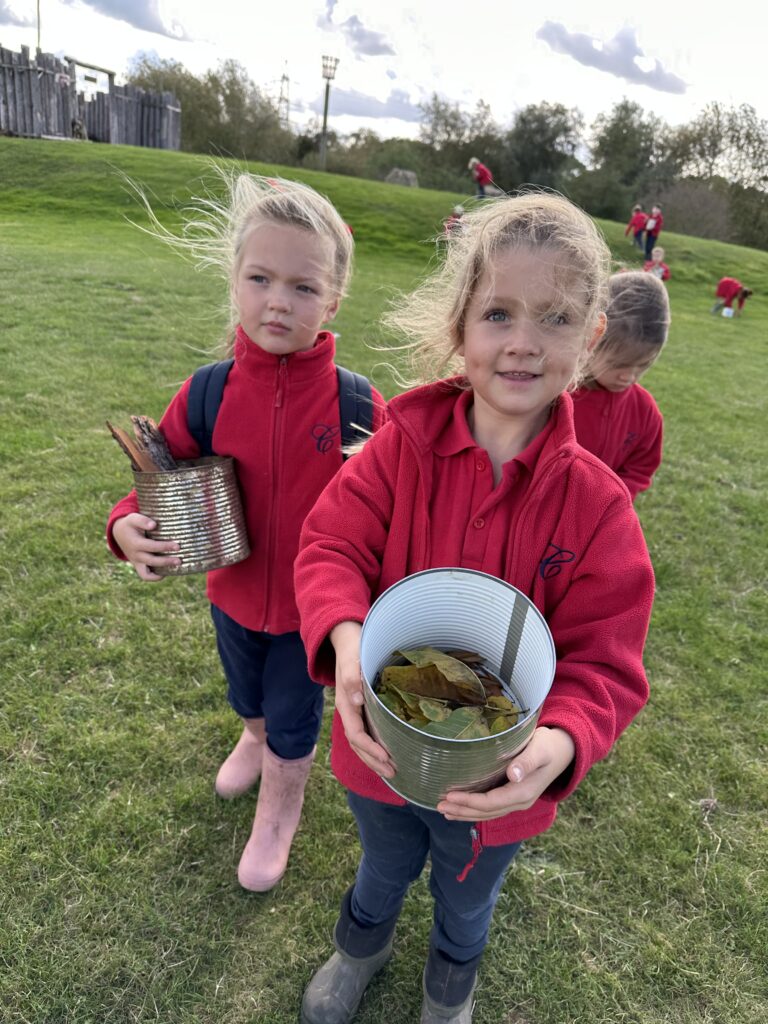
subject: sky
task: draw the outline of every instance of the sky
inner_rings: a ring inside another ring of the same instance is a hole
[[[320,58],[327,54],[340,59],[330,93],[329,126],[342,134],[368,128],[383,137],[418,137],[422,106],[435,93],[469,113],[481,99],[490,105],[493,120],[505,128],[523,106],[544,101],[580,108],[588,123],[626,97],[674,125],[693,119],[709,101],[752,105],[768,119],[764,36],[757,28],[763,7],[754,0],[744,0],[731,24],[722,11],[711,18],[698,0],[644,0],[622,11],[603,0],[553,0],[544,4],[464,5],[452,16],[444,0],[411,1],[275,0],[245,4],[238,0],[39,0],[41,50],[116,71],[118,84],[137,55],[147,54],[178,61],[198,75],[225,59],[236,59],[261,89],[277,100],[285,74],[292,122],[299,129],[322,115],[324,88]],[[38,39],[37,0],[0,0],[0,45],[15,50],[25,44],[34,52]]]

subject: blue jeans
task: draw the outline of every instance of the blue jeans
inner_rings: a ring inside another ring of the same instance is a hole
[[[218,650],[228,684],[228,700],[234,711],[242,718],[264,718],[270,750],[279,757],[288,760],[300,759],[310,753],[315,746],[321,726],[323,707],[323,687],[315,683],[308,674],[306,653],[298,632],[275,635],[250,630],[242,626],[213,604],[211,614],[216,630]]]
[[[351,898],[351,913],[360,926],[373,928],[395,917],[401,909],[408,887],[422,873],[428,854],[431,859],[430,890],[434,899],[434,914],[430,945],[456,963],[465,963],[479,956],[486,945],[493,911],[507,870],[521,844],[485,847],[462,883],[456,878],[472,858],[471,824],[465,822],[448,821],[439,813],[410,804],[395,806],[364,798],[349,791],[348,802],[357,822],[363,853]]]

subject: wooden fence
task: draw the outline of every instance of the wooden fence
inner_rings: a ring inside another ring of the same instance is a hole
[[[34,137],[81,138],[85,136],[94,141],[179,150],[181,134],[181,111],[175,96],[171,92],[153,93],[134,86],[116,86],[110,77],[109,92],[100,92],[89,98],[76,91],[76,65],[72,61],[64,63],[54,56],[40,52],[31,60],[28,47],[22,47],[20,54],[0,47],[0,134]]]

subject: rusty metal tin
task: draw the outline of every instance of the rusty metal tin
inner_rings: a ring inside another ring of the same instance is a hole
[[[507,764],[529,742],[554,676],[556,659],[553,639],[542,615],[527,597],[511,585],[488,574],[461,568],[433,569],[406,577],[385,591],[372,606],[362,627],[361,660],[366,716],[372,735],[389,751],[397,770],[393,778],[385,781],[396,794],[419,806],[434,809],[449,789],[483,792],[503,779]],[[449,739],[428,735],[402,721],[385,707],[372,688],[381,667],[392,662],[394,651],[422,646],[476,651],[500,677],[508,694],[527,712],[511,729],[496,735],[474,739]]]
[[[246,558],[250,552],[242,504],[232,458],[214,456],[179,463],[179,470],[163,472],[133,472],[140,511],[155,520],[158,527],[149,534],[153,539],[176,540],[180,546],[181,566],[158,567],[154,570],[161,576],[173,576],[204,572],[234,564]]]

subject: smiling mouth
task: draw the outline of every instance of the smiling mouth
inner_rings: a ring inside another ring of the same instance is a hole
[[[535,373],[523,371],[499,371],[499,375],[506,379],[513,380],[525,381],[537,379],[540,375]]]

